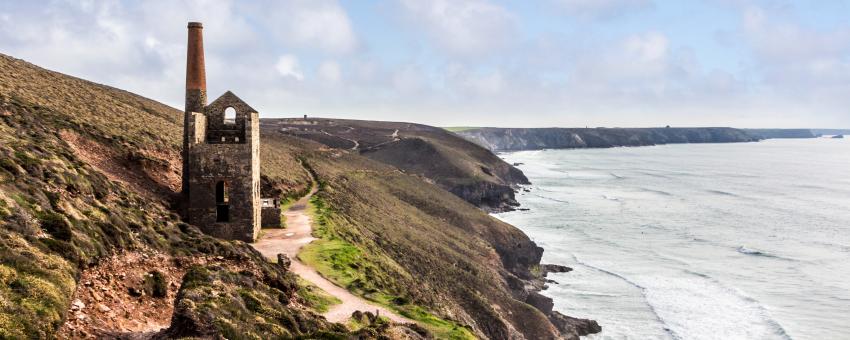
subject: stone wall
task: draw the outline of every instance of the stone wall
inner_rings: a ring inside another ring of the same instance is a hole
[[[281,210],[279,206],[275,207],[262,207],[261,212],[261,228],[278,228],[283,227],[281,223]]]
[[[189,190],[187,215],[190,223],[197,225],[206,233],[219,238],[241,240],[252,243],[259,233],[261,217],[259,159],[259,120],[258,113],[229,91],[204,109],[204,114],[193,113],[190,120],[190,133],[188,184]],[[223,119],[224,110],[231,107],[236,110],[236,122],[232,124],[224,124]],[[231,138],[219,139],[223,136],[237,136],[245,138]],[[217,136],[211,144],[211,136]],[[227,215],[227,219],[219,217]]]

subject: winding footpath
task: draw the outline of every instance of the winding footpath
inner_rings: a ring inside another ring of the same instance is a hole
[[[331,306],[323,316],[331,322],[343,322],[349,319],[353,311],[369,311],[388,318],[395,322],[404,323],[414,323],[409,319],[405,318],[381,306],[376,305],[360,297],[354,295],[345,289],[336,285],[320,275],[317,271],[298,260],[297,255],[301,247],[316,239],[312,236],[312,220],[307,211],[307,206],[311,197],[317,190],[315,185],[310,192],[293,204],[285,211],[286,229],[264,229],[259,239],[251,245],[269,260],[276,260],[279,253],[287,255],[292,261],[289,270],[317,286],[331,295],[339,299],[342,303]]]

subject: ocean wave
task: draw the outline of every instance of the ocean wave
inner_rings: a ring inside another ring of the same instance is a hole
[[[672,338],[676,340],[684,339],[676,333],[661,317],[653,305],[648,302],[647,295],[647,289],[639,284],[617,273],[607,270],[603,268],[594,266],[588,263],[582,261],[574,254],[572,254],[575,262],[580,265],[606,274],[617,278],[636,288],[640,291],[644,301],[649,309],[656,319],[663,327],[664,331]]]
[[[646,171],[641,171],[638,173],[645,175],[658,178],[669,179],[670,177],[665,175],[654,172]]]
[[[707,190],[707,192],[720,195],[735,197],[739,197],[739,195],[732,193],[724,191],[718,190]]]
[[[644,188],[639,188],[639,190],[646,192],[654,193],[659,194],[665,196],[674,196],[674,195],[668,192],[654,189]]]
[[[727,286],[707,274],[686,269],[680,269],[683,275],[655,275],[643,276],[638,279],[632,279],[613,271],[598,267],[583,261],[573,254],[576,263],[583,266],[617,278],[634,287],[640,291],[647,306],[663,328],[673,339],[764,338],[769,334],[769,338],[793,339],[779,322],[772,318],[766,308],[758,301],[736,288]],[[720,320],[716,316],[723,316]]]
[[[602,198],[606,200],[615,201],[620,201],[620,199],[615,197],[611,197],[606,195],[602,195]]]
[[[747,255],[763,257],[779,259],[790,261],[798,261],[795,259],[781,256],[773,254],[763,251],[743,246],[740,246],[735,249],[739,253]]]
[[[530,195],[535,196],[544,199],[560,203],[569,204],[570,202],[568,201],[554,198],[541,195],[533,194],[533,193]]]
[[[574,295],[581,296],[586,296],[609,297],[621,297],[624,295],[620,294],[616,294],[597,292],[569,289],[562,289],[563,292]]]
[[[690,274],[698,276],[706,279],[725,290],[731,294],[754,306],[758,310],[762,317],[774,334],[779,336],[784,339],[788,340],[792,340],[792,338],[780,323],[771,317],[767,309],[757,300],[749,296],[742,291],[736,288],[729,287],[707,274],[693,271],[686,269],[684,271]]]

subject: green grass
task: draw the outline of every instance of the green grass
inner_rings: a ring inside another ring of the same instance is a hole
[[[407,304],[394,309],[403,316],[417,321],[426,328],[433,333],[435,338],[440,339],[464,340],[471,339],[476,339],[470,329],[451,321],[440,318],[428,312],[420,306]]]
[[[298,254],[298,258],[307,265],[317,270],[322,276],[357,295],[386,307],[405,317],[416,321],[431,332],[438,339],[476,339],[470,328],[439,317],[427,311],[424,307],[410,303],[405,299],[381,289],[372,277],[375,270],[376,265],[365,252],[353,244],[341,239],[334,234],[334,227],[331,217],[332,212],[326,203],[315,195],[308,206],[308,212],[312,214],[314,223],[314,236],[320,238],[304,246]]]
[[[330,307],[341,303],[341,300],[329,294],[320,288],[305,280],[299,277],[297,278],[298,290],[298,295],[305,300],[310,307],[319,313],[324,313],[328,311]]]
[[[363,278],[357,267],[360,267],[357,263],[362,261],[363,257],[360,249],[342,240],[330,240],[320,239],[312,242],[302,248],[298,255],[300,260],[313,267],[324,276],[328,279],[344,287],[350,287]]]
[[[459,132],[469,130],[477,129],[480,127],[441,127],[445,130],[452,132]]]

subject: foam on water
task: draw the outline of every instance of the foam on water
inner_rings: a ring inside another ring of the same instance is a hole
[[[850,166],[850,141],[796,140],[771,140],[759,143],[708,145],[672,145],[658,147],[571,151],[559,150],[502,154],[510,162],[523,162],[521,168],[531,181],[530,192],[519,192],[518,199],[528,211],[499,214],[499,218],[519,227],[545,249],[543,262],[570,265],[574,272],[550,275],[557,283],[543,293],[554,298],[555,308],[568,315],[598,320],[604,331],[590,339],[843,339],[850,330],[850,238],[850,184],[845,173]]]

